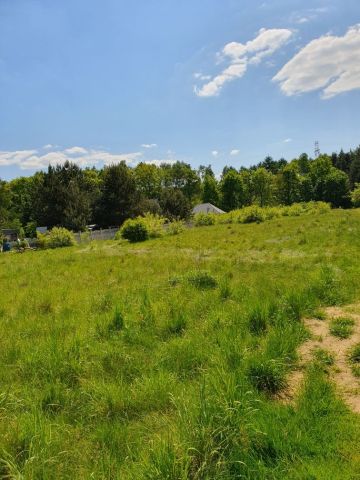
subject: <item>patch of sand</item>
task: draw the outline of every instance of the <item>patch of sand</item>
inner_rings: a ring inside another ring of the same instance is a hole
[[[285,391],[281,396],[281,400],[287,402],[291,402],[296,396],[304,380],[306,365],[310,363],[313,359],[314,350],[321,348],[332,354],[334,358],[334,365],[329,368],[329,376],[342,396],[346,404],[356,413],[360,413],[360,381],[352,374],[351,367],[348,361],[348,356],[349,352],[354,345],[360,342],[360,315],[352,312],[360,312],[360,306],[349,306],[344,308],[336,307],[330,307],[325,310],[326,314],[326,320],[314,319],[304,319],[305,325],[311,333],[311,338],[298,348],[299,362],[298,368],[291,373],[288,378],[288,385]],[[340,316],[349,317],[355,321],[353,333],[348,339],[341,339],[330,334],[329,329],[329,323],[332,319]]]

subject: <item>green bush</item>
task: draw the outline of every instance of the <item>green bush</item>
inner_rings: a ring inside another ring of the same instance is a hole
[[[360,207],[360,183],[356,183],[355,185],[355,189],[351,192],[351,200],[353,204],[356,208]]]
[[[196,214],[194,222],[195,226],[211,225],[216,224],[249,223],[259,223],[283,216],[298,216],[308,214],[321,214],[329,212],[331,208],[329,204],[324,202],[315,202],[310,202],[296,203],[289,206],[260,207],[256,205],[247,206],[240,209],[234,210],[222,215],[204,214]]]
[[[215,214],[207,213],[199,213],[194,216],[194,222],[195,226],[203,226],[214,225],[216,222],[216,218]]]
[[[53,249],[63,247],[72,246],[76,244],[75,239],[73,233],[65,228],[61,227],[54,227],[51,231],[44,234],[37,233],[37,243],[38,247],[44,249],[48,248]]]
[[[174,221],[168,224],[167,230],[167,234],[170,235],[176,235],[184,231],[184,222],[180,220],[176,221]]]
[[[241,215],[240,218],[241,219],[240,223],[259,223],[264,221],[265,219],[265,209],[261,208],[257,206],[250,206],[242,209]]]
[[[135,219],[129,219],[125,221],[120,230],[121,237],[131,242],[132,243],[144,241],[149,238],[149,234],[148,229],[143,218],[139,217]]]
[[[156,214],[146,213],[143,218],[143,221],[147,229],[149,238],[158,238],[164,235],[164,225],[166,221],[166,219],[165,218],[161,216]],[[140,218],[142,217],[137,217]]]

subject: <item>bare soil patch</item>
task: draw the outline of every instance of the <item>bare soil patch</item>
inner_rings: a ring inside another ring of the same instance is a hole
[[[320,349],[328,351],[334,358],[334,364],[328,368],[329,376],[346,403],[353,411],[360,414],[360,380],[353,375],[349,362],[348,356],[351,349],[354,345],[360,342],[360,313],[360,305],[352,305],[345,307],[330,307],[325,309],[326,315],[326,319],[322,320],[318,319],[304,319],[305,325],[309,330],[312,337],[298,348],[299,362],[298,367],[288,376],[288,386],[285,392],[281,395],[281,400],[285,402],[291,402],[296,396],[303,382],[307,365],[313,361],[315,349]],[[355,323],[353,333],[348,339],[341,339],[330,334],[329,326],[332,319],[345,316],[353,319]]]

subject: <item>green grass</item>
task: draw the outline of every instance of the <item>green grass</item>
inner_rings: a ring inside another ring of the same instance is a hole
[[[354,321],[352,318],[344,317],[339,317],[337,318],[332,320],[330,324],[330,332],[332,335],[337,337],[343,339],[349,338],[352,334],[353,333]]]
[[[335,362],[334,355],[330,352],[324,349],[318,348],[314,351],[314,356],[317,361],[321,365],[325,366],[326,367],[334,365]]]
[[[355,377],[360,377],[360,343],[358,343],[350,350],[349,355],[349,360],[351,364],[352,371]]]
[[[305,384],[295,405],[281,404],[275,394],[285,387],[287,374],[297,363],[296,347],[308,337],[300,318],[321,311],[325,306],[358,301],[360,297],[360,211],[354,210],[276,218],[262,223],[205,226],[137,244],[102,242],[55,250],[0,255],[0,285],[2,293],[0,309],[0,479],[153,479],[186,480],[274,479],[291,480],[317,479],[354,480],[360,470],[358,447],[360,440],[359,418],[348,410],[336,394],[323,369],[324,356],[308,370]]]

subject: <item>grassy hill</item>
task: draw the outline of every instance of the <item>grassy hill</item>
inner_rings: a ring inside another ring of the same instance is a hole
[[[360,418],[348,408],[330,381],[326,364],[317,358],[307,364],[304,382],[293,401],[284,401],[281,392],[286,392],[287,378],[297,364],[297,349],[309,336],[302,318],[321,315],[324,306],[357,303],[360,299],[360,210],[340,211],[289,218],[278,218],[261,224],[241,225],[220,225],[190,229],[174,237],[166,237],[134,245],[116,241],[93,243],[69,248],[0,256],[0,364],[0,478],[13,479],[237,479],[304,479],[343,480],[359,478]]]

